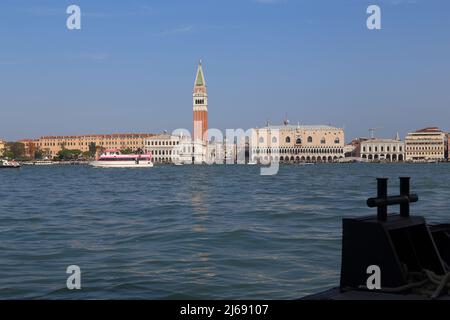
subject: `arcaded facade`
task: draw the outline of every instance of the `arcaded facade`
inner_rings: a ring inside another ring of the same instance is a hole
[[[325,125],[289,125],[286,121],[284,125],[278,126],[268,126],[261,128],[256,128],[252,129],[250,151],[252,161],[264,163],[274,161],[278,161],[282,163],[316,162],[335,162],[344,157],[344,146],[345,142],[344,129]]]
[[[405,157],[405,149],[404,142],[398,138],[396,139],[370,139],[361,143],[361,159],[371,162],[383,161],[392,162],[400,162],[404,161]]]

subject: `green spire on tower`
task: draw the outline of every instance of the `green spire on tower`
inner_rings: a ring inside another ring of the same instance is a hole
[[[200,59],[199,64],[197,74],[195,82],[195,86],[205,86],[205,81],[203,72],[202,67],[202,62]]]

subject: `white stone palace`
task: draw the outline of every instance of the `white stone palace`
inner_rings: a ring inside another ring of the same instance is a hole
[[[144,149],[146,153],[152,153],[152,159],[154,163],[161,163],[165,164],[174,163],[178,163],[180,160],[180,154],[179,150],[180,140],[181,140],[180,136],[164,133],[146,139]]]
[[[270,125],[260,128],[255,128],[251,130],[250,159],[255,162],[266,163],[273,161],[278,161],[282,163],[315,162],[336,162],[344,157],[344,129],[326,125],[290,125],[286,120],[283,125],[274,126]]]

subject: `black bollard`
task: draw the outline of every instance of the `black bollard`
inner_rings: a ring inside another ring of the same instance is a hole
[[[410,189],[409,185],[410,177],[400,177],[400,195],[392,196],[387,196],[387,178],[377,178],[377,197],[367,199],[367,205],[370,207],[377,207],[377,219],[380,221],[387,221],[387,210],[389,206],[396,205],[400,205],[400,216],[407,218],[410,216],[410,203],[417,202],[419,197],[415,194],[410,194]]]
[[[380,199],[386,199],[387,197],[387,186],[388,178],[377,178],[377,198]],[[377,207],[377,216],[378,220],[382,221],[386,221],[387,219],[387,204],[383,204]]]
[[[401,196],[405,196],[410,197],[410,177],[400,177],[400,194]],[[400,204],[400,216],[405,217],[409,217],[410,213],[410,205],[409,200],[408,202]]]

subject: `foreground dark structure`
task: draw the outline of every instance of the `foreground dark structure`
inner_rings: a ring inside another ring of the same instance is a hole
[[[387,196],[387,185],[388,179],[383,178],[377,179],[378,185],[378,193],[376,198],[371,198],[367,200],[368,207],[377,207],[377,215],[358,218],[349,218],[343,219],[341,277],[339,287],[307,297],[303,299],[327,300],[406,299],[450,299],[450,224],[428,225],[424,217],[420,216],[410,216],[410,203],[418,201],[418,195],[410,194],[409,177],[401,177],[400,182],[400,194],[395,196]],[[367,281],[371,274],[367,272],[367,268],[374,265],[380,268],[381,289],[372,289],[368,287]],[[388,214],[388,208],[393,205],[400,205],[400,214]]]

